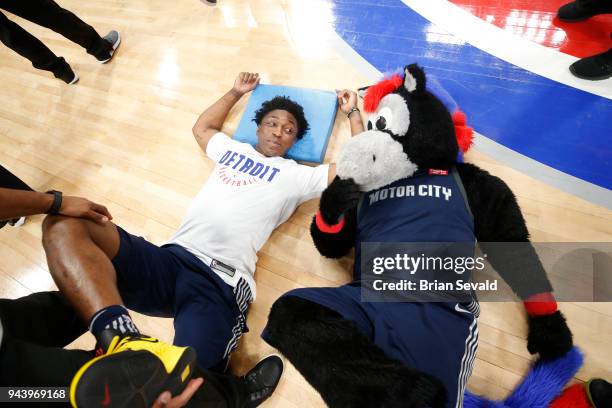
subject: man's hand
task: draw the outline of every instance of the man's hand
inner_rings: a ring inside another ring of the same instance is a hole
[[[98,223],[104,224],[112,219],[112,217],[107,208],[101,205],[80,197],[64,196],[59,210],[59,214],[73,217],[89,219]]]
[[[229,112],[245,93],[252,91],[258,85],[260,78],[258,73],[241,72],[237,77],[231,90],[224,95],[202,113],[194,125],[192,131],[197,142],[201,149],[206,153],[208,143],[215,134],[221,131],[224,123]]]
[[[341,111],[347,114],[354,108],[357,107],[357,103],[358,99],[357,94],[353,91],[345,89],[343,90],[336,90],[338,100],[338,104]]]
[[[177,408],[184,407],[189,401],[193,396],[200,386],[203,384],[204,380],[203,378],[198,378],[191,380],[181,394],[173,398],[170,392],[168,391],[163,392],[158,398],[153,405],[152,408]]]
[[[258,84],[260,80],[259,74],[257,73],[241,72],[236,79],[232,90],[241,96],[253,90]]]

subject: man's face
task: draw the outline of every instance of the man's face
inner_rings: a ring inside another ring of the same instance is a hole
[[[296,140],[298,131],[297,121],[292,114],[284,110],[275,110],[268,113],[262,120],[257,130],[258,143],[256,147],[256,150],[268,157],[280,156],[284,156],[293,145]]]

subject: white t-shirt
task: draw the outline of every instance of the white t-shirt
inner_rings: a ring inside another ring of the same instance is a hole
[[[305,201],[318,197],[327,186],[328,174],[328,165],[309,167],[281,157],[267,157],[258,152],[249,144],[235,141],[223,133],[218,133],[209,140],[206,151],[207,155],[217,163],[212,173],[192,203],[180,227],[168,243],[179,244],[209,265],[208,256],[236,269],[233,275],[212,269],[229,285],[236,286],[241,277],[246,280],[255,299],[255,283],[253,277],[257,260],[257,252],[265,243],[275,228],[288,219],[298,206]]]

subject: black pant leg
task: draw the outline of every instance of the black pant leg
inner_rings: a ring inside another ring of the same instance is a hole
[[[69,303],[58,291],[53,292],[39,292],[17,299],[0,299],[0,316],[5,333],[8,333],[11,337],[28,342],[34,343],[44,346],[63,347],[75,340],[87,331],[87,327]]]
[[[7,18],[4,14],[0,13],[0,41],[15,52],[31,61],[32,64],[35,68],[53,72],[57,78],[64,71],[67,64],[63,58],[57,56],[47,47],[42,42],[15,23]],[[0,7],[4,5],[0,0]]]
[[[0,165],[0,187],[13,189],[34,191],[33,189],[11,172],[7,169]]]
[[[27,190],[34,191],[26,183],[21,180],[7,169],[0,165],[0,187],[5,188],[15,189],[22,190]],[[4,15],[0,12],[0,35],[1,37],[3,26],[3,19]],[[4,227],[9,221],[5,220],[0,222],[0,229]]]
[[[50,29],[85,48],[88,53],[99,59],[103,59],[107,58],[111,47],[109,43],[103,40],[93,27],[87,24],[79,18],[73,13],[61,7],[52,0],[1,0],[0,7],[10,12],[37,24]]]
[[[196,367],[192,378],[204,377],[204,382],[194,395],[187,405],[188,408],[239,408],[244,405],[246,394],[244,383],[237,377],[230,374],[224,374]]]
[[[80,367],[93,357],[91,353],[81,350],[65,350],[61,347],[68,344],[85,332],[86,326],[59,292],[39,292],[17,299],[0,299],[0,316],[3,330],[2,341],[0,347],[0,386],[34,386],[67,387]]]
[[[0,348],[0,386],[9,386],[68,387],[79,368],[93,357],[91,353],[81,350],[68,350],[58,347],[49,347],[36,344],[17,339],[5,331]]]

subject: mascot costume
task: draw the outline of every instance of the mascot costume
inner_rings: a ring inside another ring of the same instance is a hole
[[[511,190],[503,181],[474,165],[460,162],[459,150],[464,151],[470,146],[472,133],[460,111],[451,115],[440,99],[427,90],[425,72],[413,63],[365,91],[364,108],[369,115],[366,131],[353,137],[345,144],[337,162],[337,177],[322,194],[319,210],[312,222],[311,232],[315,245],[321,254],[330,258],[341,258],[355,247],[355,259],[352,283],[340,287],[299,289],[288,292],[273,304],[262,338],[283,353],[332,408],[376,408],[447,407],[476,406],[505,406],[465,393],[466,384],[471,373],[478,343],[478,303],[475,298],[464,302],[361,302],[361,244],[371,242],[478,242],[496,271],[524,302],[528,318],[528,350],[544,363],[566,356],[572,349],[572,335],[552,295],[552,288],[532,246],[521,211]],[[522,242],[519,256],[484,245],[497,242]],[[573,375],[581,362],[568,362]]]

